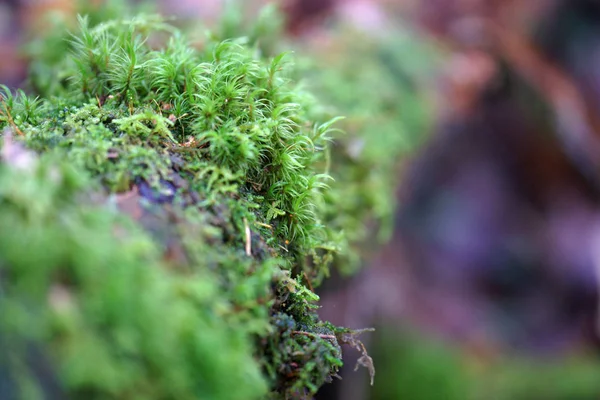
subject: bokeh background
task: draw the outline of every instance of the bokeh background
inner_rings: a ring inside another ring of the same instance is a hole
[[[357,225],[351,239],[362,244],[364,259],[347,261],[319,291],[323,301],[322,317],[336,324],[357,328],[374,325],[378,331],[365,337],[378,372],[372,388],[364,371],[352,372],[354,362],[350,351],[341,380],[325,387],[317,398],[347,400],[380,399],[600,399],[600,369],[597,313],[600,254],[600,2],[596,0],[285,0],[275,2],[282,13],[262,14],[264,39],[272,32],[309,61],[304,67],[310,88],[348,117],[344,122],[347,161],[361,164],[357,199],[373,209],[373,226]],[[35,0],[0,0],[0,82],[16,88],[34,84],[25,80],[29,69],[35,69],[35,55],[54,51],[35,47],[35,39],[47,35],[56,23],[74,27],[75,15],[106,7],[109,13],[120,13],[119,1]],[[233,35],[244,33],[245,23],[258,17],[266,0],[241,1],[231,14],[225,0],[163,0],[130,4],[175,16],[190,29],[205,30],[220,24]],[[274,44],[265,39],[260,44],[267,52]]]

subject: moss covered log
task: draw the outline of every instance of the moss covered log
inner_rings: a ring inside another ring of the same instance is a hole
[[[0,98],[1,159],[0,164],[0,341],[0,383],[3,398],[144,399],[225,399],[308,398],[337,373],[341,364],[341,345],[346,344],[364,353],[359,362],[373,372],[372,362],[354,332],[319,320],[316,311],[319,298],[311,289],[327,275],[328,267],[337,254],[344,235],[323,223],[324,211],[336,206],[324,195],[329,189],[329,143],[336,119],[322,120],[316,99],[289,79],[290,56],[285,53],[267,60],[243,39],[221,41],[208,39],[191,45],[184,34],[158,17],[140,16],[133,19],[107,21],[91,26],[85,17],[68,42],[69,52],[52,64],[36,64],[37,75],[31,77],[39,97],[3,88]]]

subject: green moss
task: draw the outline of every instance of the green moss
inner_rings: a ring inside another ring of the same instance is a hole
[[[237,299],[228,299],[217,275],[199,265],[184,273],[171,274],[162,261],[160,246],[129,219],[105,205],[96,204],[84,190],[89,181],[71,165],[48,155],[23,170],[4,164],[0,167],[0,221],[11,228],[0,231],[1,311],[0,333],[12,345],[4,347],[10,359],[21,363],[28,347],[38,345],[53,364],[51,374],[57,376],[70,398],[231,398],[244,399],[259,398],[266,392],[267,386],[253,357],[253,351],[247,336],[254,327],[243,323],[244,317],[224,319],[223,314],[231,313]],[[271,277],[259,271],[257,287],[268,285]],[[34,376],[29,378],[40,386],[48,377]],[[261,334],[265,333],[267,315],[251,316],[263,319]],[[228,380],[234,380],[240,384],[231,388]],[[25,388],[19,388],[23,399],[27,397]],[[34,373],[34,365],[26,368],[29,375]]]
[[[36,64],[32,82],[40,82],[37,99],[3,88],[0,101],[0,129],[5,140],[0,175],[0,221],[11,228],[0,233],[0,309],[5,317],[0,330],[0,339],[7,340],[12,350],[5,368],[19,398],[48,390],[47,381],[24,356],[33,347],[52,365],[48,374],[69,398],[196,398],[227,399],[278,398],[311,396],[341,365],[340,344],[348,342],[348,332],[321,322],[316,315],[318,297],[306,287],[321,281],[338,249],[339,233],[323,224],[324,198],[330,179],[324,167],[333,121],[313,120],[315,100],[290,80],[288,54],[264,59],[242,40],[206,41],[191,47],[184,34],[157,17],[138,16],[131,20],[106,21],[94,26],[81,17],[79,31],[70,37],[68,56]]]
[[[424,140],[434,118],[435,108],[428,97],[429,81],[435,74],[437,52],[432,44],[411,30],[408,23],[390,21],[386,31],[374,33],[358,31],[333,20],[334,28],[323,32],[329,39],[307,47],[303,40],[298,43],[289,42],[284,45],[303,48],[294,76],[323,101],[310,107],[313,115],[328,119],[340,114],[347,116],[335,124],[344,134],[335,135],[334,142],[322,163],[324,169],[335,178],[330,189],[324,193],[324,206],[323,221],[335,235],[335,242],[340,251],[334,262],[336,268],[345,275],[355,273],[383,242],[391,237],[397,200],[397,191],[406,159]],[[280,23],[281,17],[275,8],[267,8],[259,15],[264,16],[260,30],[253,29],[249,37],[252,44],[268,54],[276,54],[283,42],[272,42],[272,36],[284,36]],[[235,6],[227,9],[227,15],[217,36],[230,39],[249,30],[242,17],[251,13],[252,3],[232,0]]]

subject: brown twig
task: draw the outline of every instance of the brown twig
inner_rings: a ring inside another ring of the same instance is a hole
[[[251,248],[251,232],[246,218],[243,219],[243,220],[245,228],[245,237],[246,241],[245,246],[246,255],[250,256],[252,255]]]
[[[296,335],[300,335],[307,336],[315,338],[317,337],[323,339],[329,339],[333,340],[336,339],[336,335],[332,335],[318,334],[302,331],[292,331],[292,333]]]
[[[314,292],[314,290],[310,280],[309,279],[305,271],[303,271],[303,274],[308,287],[311,292]]]
[[[12,116],[8,110],[8,108],[5,108],[5,112],[0,111],[0,115],[4,115],[5,116],[7,121],[14,131],[16,133],[21,136],[25,135],[24,134],[19,128],[14,121],[12,117]],[[4,102],[1,103],[5,104]]]

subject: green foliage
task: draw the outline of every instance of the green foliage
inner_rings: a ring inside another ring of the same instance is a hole
[[[54,125],[40,128],[64,141],[64,127],[89,138],[87,126],[81,131],[77,125],[86,121],[95,128],[101,122],[101,130],[108,134],[102,138],[102,145],[109,148],[135,146],[135,154],[143,153],[149,142],[157,147],[152,152],[173,151],[182,154],[190,171],[197,175],[223,175],[231,178],[230,183],[245,189],[261,203],[253,219],[272,226],[275,235],[271,244],[292,243],[293,254],[329,253],[335,246],[329,241],[334,235],[323,226],[316,210],[329,177],[317,169],[329,139],[330,123],[316,124],[309,119],[305,109],[311,97],[285,79],[285,53],[275,57],[266,65],[238,40],[207,44],[202,52],[188,46],[183,34],[156,18],[134,19],[128,27],[118,22],[106,23],[90,28],[86,18],[81,18],[81,33],[71,38],[72,55],[55,69],[71,77],[62,87],[43,93],[45,97],[62,97],[68,93],[71,99],[88,104],[83,109],[71,112],[70,116],[61,116],[57,109],[48,113]],[[165,47],[159,50],[152,50],[148,44],[151,38],[141,32],[171,31]],[[118,178],[130,172],[131,163],[124,162],[110,175]],[[109,159],[97,168],[114,169]],[[315,270],[314,278],[320,278],[325,270]],[[81,112],[93,115],[91,120],[80,117]],[[274,203],[281,212],[273,215]],[[36,142],[41,135],[33,135],[32,141]],[[151,163],[140,160],[145,166]]]
[[[296,71],[297,77],[324,102],[311,108],[311,112],[318,118],[329,119],[339,114],[346,115],[346,119],[336,119],[344,134],[335,136],[333,145],[322,161],[323,170],[335,177],[330,189],[325,192],[323,222],[334,232],[338,231],[335,241],[342,255],[336,258],[335,265],[342,273],[349,274],[356,272],[373,249],[390,238],[393,228],[396,194],[403,165],[407,157],[423,140],[433,116],[433,106],[427,97],[427,80],[433,74],[437,54],[432,45],[403,25],[395,25],[390,22],[390,29],[373,35],[344,26],[337,26],[326,33],[329,37],[324,44],[301,49],[312,57],[299,58],[300,66]],[[251,43],[266,54],[276,54],[281,45],[281,41],[274,43],[269,40],[274,36],[282,36],[280,21],[282,17],[274,7],[263,10],[262,28],[249,35]],[[227,39],[244,33],[242,12],[248,12],[249,2],[231,0],[236,6],[228,9],[218,36]],[[301,47],[304,43],[296,43],[295,47]],[[295,43],[285,43],[289,47]]]
[[[264,60],[242,39],[216,41],[209,38],[199,47],[192,47],[185,35],[156,16],[91,23],[88,17],[79,18],[80,29],[68,39],[69,56],[37,63],[31,78],[41,97],[34,100],[21,92],[14,95],[4,87],[0,104],[0,129],[4,129],[4,163],[1,167],[0,220],[12,229],[0,235],[0,305],[8,317],[0,330],[0,337],[16,344],[7,366],[22,398],[45,387],[23,356],[26,347],[33,344],[56,366],[55,379],[70,398],[171,398],[249,399],[265,397],[269,383],[274,398],[311,396],[341,366],[340,344],[347,343],[347,332],[321,322],[316,315],[318,297],[294,276],[302,276],[308,286],[320,282],[338,249],[339,232],[323,224],[324,194],[328,189],[327,154],[335,121],[314,120],[316,100],[290,80],[290,56],[283,54]],[[22,171],[13,139],[39,154],[39,160],[23,150],[21,156],[32,160]]]
[[[38,120],[41,104],[41,100],[38,98],[32,98],[26,95],[24,91],[19,89],[15,97],[6,85],[0,85],[0,123],[3,123],[9,126],[18,133],[22,134],[18,126],[22,123],[35,124],[39,121]]]
[[[332,331],[327,334],[318,334],[299,330],[296,321],[290,316],[284,313],[273,316],[273,323],[277,330],[277,334],[270,337],[264,344],[267,348],[266,355],[268,361],[267,372],[269,376],[276,380],[278,389],[292,397],[306,397],[315,393],[320,386],[326,382],[331,382],[331,376],[335,376],[341,364],[341,349]],[[279,365],[281,370],[274,370],[271,365]],[[309,381],[308,385],[302,384]]]
[[[0,335],[12,345],[4,349],[8,361],[27,371],[29,385],[43,385],[49,376],[36,376],[33,366],[24,365],[23,352],[29,347],[43,345],[41,358],[51,360],[54,367],[51,373],[58,376],[70,398],[79,399],[102,398],[168,398],[255,399],[265,395],[266,385],[254,360],[247,335],[250,328],[239,315],[237,319],[223,319],[222,315],[230,312],[237,299],[226,300],[228,292],[219,288],[218,277],[199,264],[185,273],[172,274],[163,264],[159,245],[130,220],[104,205],[98,205],[83,191],[89,184],[85,175],[50,154],[40,160],[32,159],[24,169],[5,164],[0,165],[0,223],[9,229],[0,229],[0,311],[3,316],[0,326]],[[258,285],[267,285],[271,277],[260,272]],[[15,389],[25,399],[31,388],[20,387]],[[239,384],[229,386],[231,379]]]

